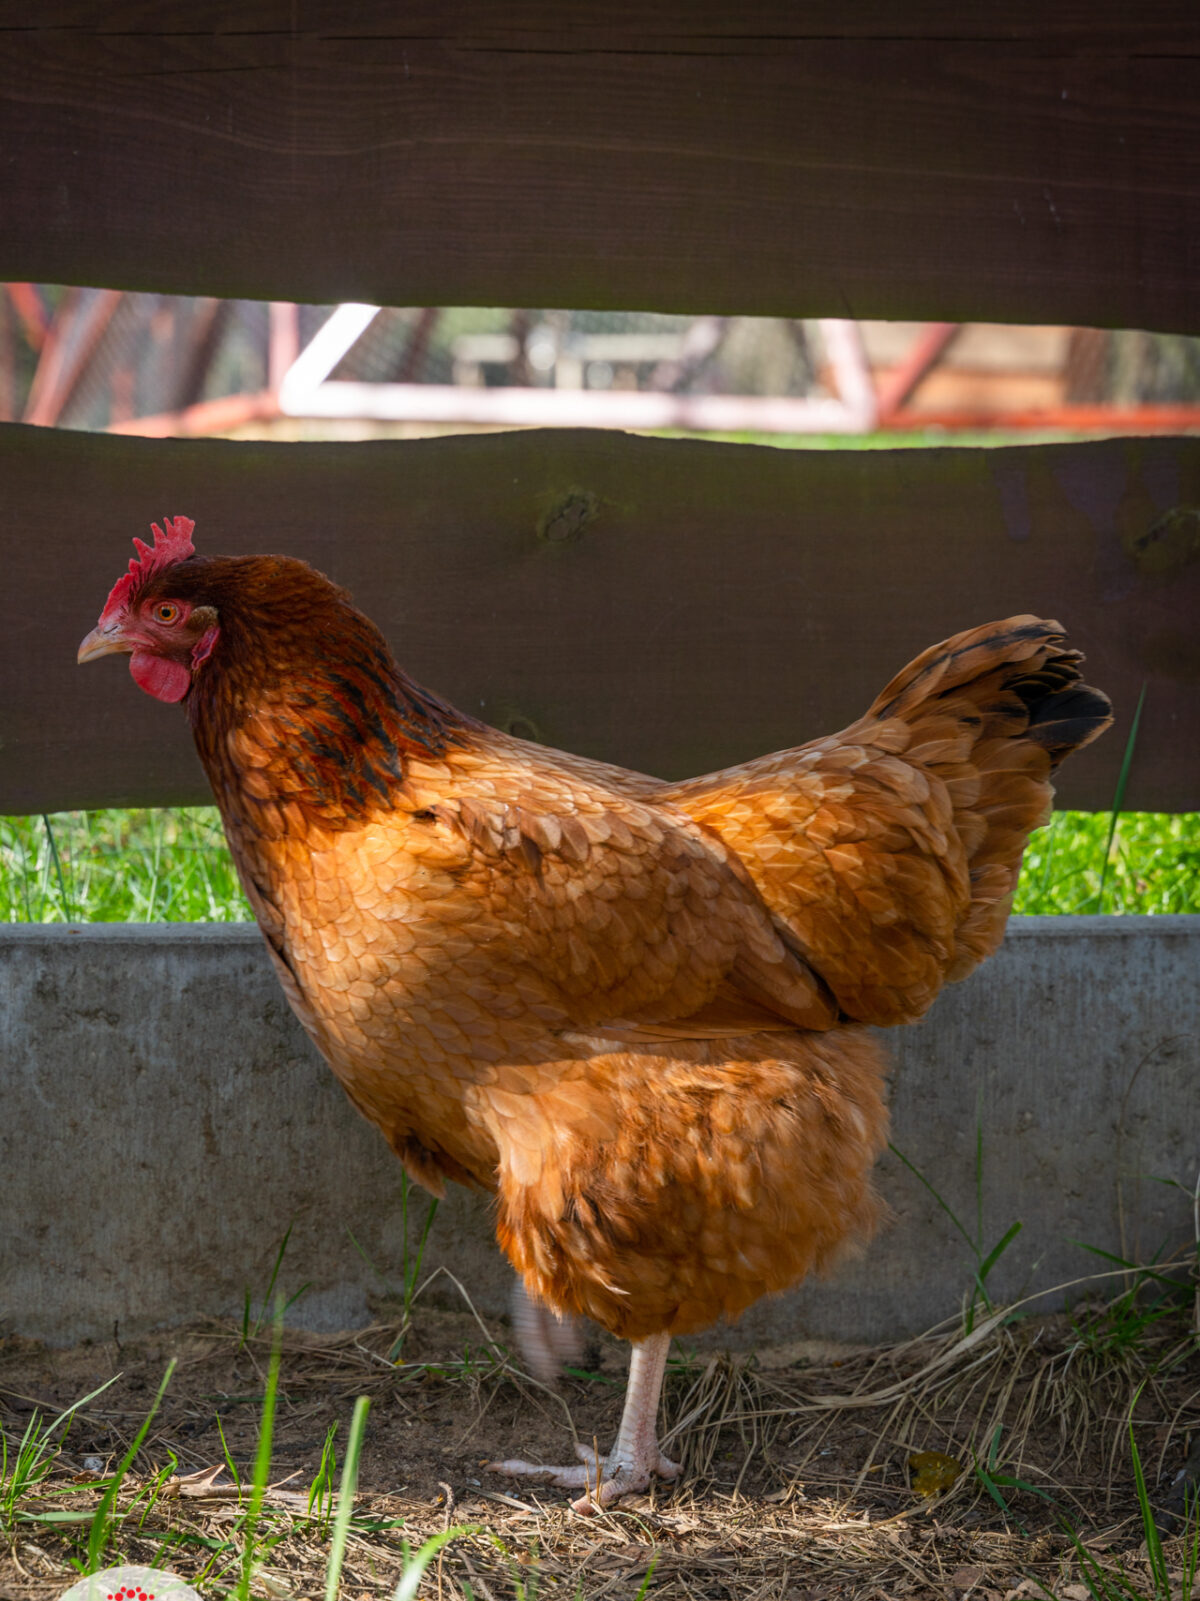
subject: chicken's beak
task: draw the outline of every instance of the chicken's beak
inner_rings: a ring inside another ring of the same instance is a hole
[[[130,653],[133,648],[123,635],[118,624],[113,621],[106,625],[99,625],[82,641],[77,654],[77,663],[82,664],[108,654],[117,653]]]

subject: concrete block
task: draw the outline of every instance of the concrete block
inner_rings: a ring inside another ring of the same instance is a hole
[[[0,926],[0,1320],[9,1330],[55,1342],[133,1332],[207,1313],[239,1315],[245,1294],[261,1297],[285,1229],[294,1229],[280,1279],[287,1294],[310,1281],[289,1317],[310,1327],[351,1327],[369,1320],[369,1297],[402,1279],[402,1172],[379,1135],[356,1115],[285,1005],[255,928],[235,925]],[[1000,1297],[1046,1289],[1104,1266],[1080,1244],[1144,1259],[1191,1238],[1191,1200],[1159,1179],[1193,1188],[1200,1163],[1200,917],[1017,918],[1000,953],[964,984],[948,990],[922,1024],[888,1034],[894,1059],[893,1141],[974,1236],[981,1215],[984,1252],[1018,1219],[1025,1225],[988,1282]],[[942,1208],[903,1162],[888,1154],[879,1175],[892,1220],[863,1256],[825,1281],[753,1307],[738,1327],[706,1338],[738,1345],[810,1337],[874,1340],[914,1333],[955,1312],[971,1282],[973,1254]],[[504,1310],[509,1272],[492,1240],[488,1200],[455,1190],[436,1218],[425,1264],[452,1270],[485,1314]],[[413,1191],[408,1225],[414,1238],[426,1201]],[[976,1130],[982,1130],[982,1182],[976,1186]]]

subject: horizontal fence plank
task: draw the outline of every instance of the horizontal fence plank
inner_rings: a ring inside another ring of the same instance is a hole
[[[1127,440],[995,450],[793,451],[563,429],[394,443],[293,445],[123,438],[0,426],[0,541],[8,590],[0,646],[0,812],[204,801],[207,791],[182,713],[142,695],[117,658],[77,669],[74,654],[130,553],[130,538],[163,514],[195,517],[197,548],[206,553],[283,552],[306,558],[349,588],[385,631],[405,668],[470,711],[528,737],[669,776],[697,773],[836,729],[861,712],[894,671],[925,646],[969,625],[1023,611],[1058,617],[1088,656],[1088,677],[1114,698],[1119,728],[1063,770],[1062,802],[1095,809],[1109,805],[1140,686],[1148,689],[1126,802],[1131,809],[1200,808],[1196,691],[1200,665],[1200,439]]]
[[[102,35],[267,34],[454,40],[465,47],[585,50],[662,46],[719,53],[733,46],[766,49],[789,40],[874,37],[1065,42],[1119,43],[1145,51],[1190,53],[1195,43],[1192,14],[1176,0],[1145,0],[1135,15],[1108,0],[1011,0],[1001,10],[953,5],[944,0],[861,0],[849,9],[842,0],[746,0],[734,10],[723,0],[665,0],[652,8],[637,0],[573,0],[568,27],[560,0],[405,0],[401,7],[374,0],[230,0],[195,0],[191,7],[143,0],[51,0],[39,7],[36,26],[68,28]],[[13,29],[30,27],[34,21],[23,15]],[[0,38],[6,29],[0,12]]]
[[[948,2],[863,9],[760,4],[736,11],[675,0],[657,7],[578,5],[564,29],[561,7],[278,5],[82,5],[76,0],[44,0],[35,26],[0,31],[1,277],[308,301],[650,308],[677,311],[1077,323],[1200,331],[1200,60],[1186,9],[1158,4],[1135,18],[1127,5],[1023,7],[978,13]]]

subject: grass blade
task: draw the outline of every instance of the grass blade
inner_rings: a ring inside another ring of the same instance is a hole
[[[1101,868],[1100,881],[1096,900],[1098,912],[1104,912],[1106,888],[1113,844],[1121,814],[1148,685],[1143,681],[1126,745],[1113,799],[1110,822]]]
[[[47,1456],[54,1433],[71,1419],[73,1415],[118,1381],[122,1374],[117,1374],[67,1408],[49,1426],[41,1427],[41,1414],[35,1412],[26,1427],[10,1471],[7,1437],[0,1431],[0,1522],[8,1527],[16,1516],[18,1500],[50,1471],[52,1459]]]
[[[113,1525],[111,1511],[126,1474],[146,1437],[177,1365],[177,1359],[171,1358],[149,1411],[130,1446],[126,1452],[91,1521],[88,1540],[85,1573],[99,1572],[110,1539]]]
[[[336,1420],[327,1430],[319,1466],[308,1492],[307,1507],[308,1515],[315,1520],[322,1539],[328,1532],[334,1496],[334,1475],[336,1471],[336,1453],[334,1443],[338,1427]]]
[[[70,922],[76,920],[73,915],[73,906],[67,892],[61,861],[53,828],[48,814],[42,813],[41,817],[44,827],[56,875],[58,884],[64,920]]]
[[[657,1551],[651,1560],[636,1596],[635,1601],[644,1601],[650,1587],[653,1576],[659,1561],[659,1555]]]
[[[1139,1387],[1131,1404],[1128,1422],[1128,1429],[1136,1492],[1145,1536],[1148,1559],[1155,1582],[1156,1598],[1161,1597],[1163,1601],[1171,1601],[1171,1588],[1160,1536],[1148,1496],[1143,1468],[1134,1433],[1132,1411],[1144,1385]]]
[[[249,1601],[257,1538],[257,1528],[270,1471],[282,1341],[282,1312],[277,1303],[270,1359],[262,1411],[250,1501],[243,1522],[245,1541],[241,1574],[236,1592],[239,1601]]]
[[[360,1395],[356,1400],[347,1444],[326,1578],[325,1601],[336,1601],[351,1519],[366,1420],[370,1405],[369,1398]]]
[[[225,1463],[238,1494],[240,1500],[242,1490],[240,1477],[227,1443],[220,1414],[218,1412],[215,1417],[216,1426],[220,1440]]]
[[[392,1601],[413,1601],[423,1576],[430,1562],[447,1543],[463,1535],[478,1532],[479,1525],[468,1525],[451,1527],[432,1536],[422,1545],[415,1556],[409,1556],[406,1543],[405,1548],[406,1563],[403,1574],[393,1594]],[[326,1601],[333,1601],[327,1590]]]
[[[261,1332],[265,1318],[266,1308],[272,1304],[274,1291],[279,1273],[294,1225],[294,1220],[286,1230],[281,1242],[260,1307],[259,1313],[250,1330],[251,1335],[256,1336]],[[250,1318],[250,1309],[249,1292],[246,1291],[243,1324],[244,1329]]]
[[[981,1291],[988,1275],[1006,1249],[1022,1230],[1023,1222],[1019,1220],[1013,1223],[980,1264],[978,1271]]]
[[[978,1258],[978,1250],[976,1244],[955,1213],[934,1186],[909,1158],[889,1141],[888,1148],[919,1181],[939,1206],[962,1237],[974,1255]]]

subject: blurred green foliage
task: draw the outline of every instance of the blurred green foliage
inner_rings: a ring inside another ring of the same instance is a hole
[[[252,914],[238,883],[215,807],[171,810],[110,810],[0,819],[0,920],[30,922],[129,921],[248,921]],[[1061,812],[1032,837],[1013,909],[1019,914],[1200,912],[1200,814],[1123,813],[1118,819],[1100,905],[1102,865],[1111,822],[1110,813]]]

